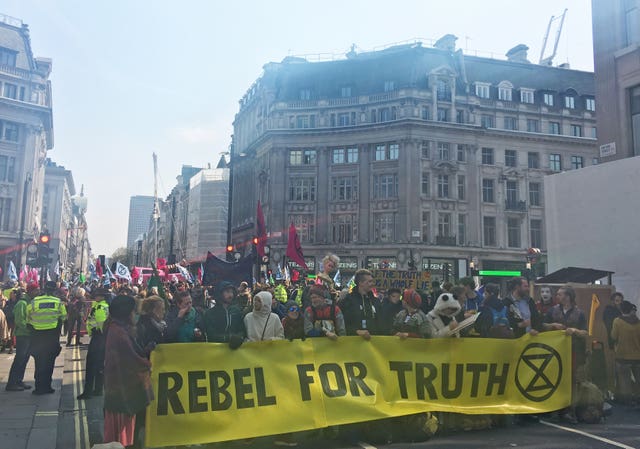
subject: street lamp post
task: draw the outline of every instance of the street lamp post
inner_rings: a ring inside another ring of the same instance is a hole
[[[22,203],[21,220],[19,236],[18,247],[18,255],[17,262],[19,271],[22,264],[22,249],[24,237],[24,232],[26,216],[27,194],[28,186],[32,179],[32,173],[27,173],[25,177],[23,190]]]

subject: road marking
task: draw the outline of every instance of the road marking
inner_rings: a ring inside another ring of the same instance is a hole
[[[540,423],[548,426],[563,430],[581,435],[590,438],[624,449],[637,449],[633,447],[602,437],[582,431],[577,429],[566,427],[552,423],[540,419]]]
[[[78,348],[76,346],[73,351],[74,355],[73,367],[72,384],[72,390],[74,405],[74,421],[75,439],[76,449],[81,449],[80,438],[80,433],[79,412],[78,408],[79,406],[77,398],[77,379],[78,375],[77,364],[77,352]]]
[[[377,449],[377,448],[365,442],[359,441],[358,444],[362,449]]]

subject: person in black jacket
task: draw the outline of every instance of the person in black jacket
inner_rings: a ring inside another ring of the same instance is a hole
[[[216,302],[214,307],[206,311],[204,317],[204,329],[208,342],[227,343],[234,347],[239,347],[246,335],[243,319],[243,313],[234,300],[236,295],[236,291],[233,285],[225,280],[215,286],[213,294]]]
[[[359,335],[368,341],[372,335],[381,335],[378,312],[375,307],[376,300],[372,292],[374,286],[374,282],[372,274],[369,270],[361,269],[355,273],[355,286],[352,292],[347,295],[339,304],[344,316],[347,335]]]
[[[158,296],[151,296],[143,300],[142,306],[141,315],[136,326],[137,334],[137,341],[141,348],[153,347],[158,344],[165,343],[166,339],[167,324],[164,320],[165,312],[164,300]]]
[[[522,277],[515,277],[509,280],[507,286],[510,293],[504,300],[505,305],[509,308],[509,320],[516,339],[528,333],[534,335],[543,330],[543,318],[538,311],[535,302],[529,295],[529,285],[527,280]]]
[[[401,293],[400,289],[396,288],[390,288],[387,292],[381,304],[380,311],[380,321],[381,331],[383,335],[392,335],[395,333],[393,327],[394,320],[396,316],[403,308]]]

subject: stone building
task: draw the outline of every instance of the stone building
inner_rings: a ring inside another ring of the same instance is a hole
[[[52,63],[48,58],[34,57],[28,28],[21,20],[0,14],[0,250],[0,265],[5,271],[9,260],[13,260],[17,267],[25,261],[25,251],[21,251],[21,241],[32,241],[42,228],[42,202],[47,151],[53,149],[53,130],[50,74]]]
[[[345,59],[313,63],[299,57],[286,57],[281,63],[267,63],[261,76],[240,101],[240,110],[235,117],[231,159],[233,175],[232,241],[239,248],[246,248],[254,233],[257,200],[262,201],[274,265],[282,262],[287,243],[287,230],[291,221],[297,227],[308,264],[314,268],[328,251],[340,255],[343,276],[360,267],[407,269],[411,266],[431,271],[434,278],[466,276],[471,261],[483,269],[524,269],[527,247],[545,248],[543,176],[597,163],[593,73],[533,64],[527,60],[527,46],[519,45],[507,52],[507,61],[465,55],[455,48],[456,36],[447,35],[428,48],[418,42],[365,53],[348,52]]]
[[[640,155],[640,0],[592,0],[594,67],[596,75],[596,93],[598,100],[598,139],[602,160],[607,161]]]

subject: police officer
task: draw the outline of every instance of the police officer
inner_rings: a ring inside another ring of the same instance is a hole
[[[105,349],[105,337],[103,331],[104,324],[108,317],[109,306],[106,300],[108,292],[105,288],[98,288],[94,293],[94,301],[87,317],[86,325],[87,331],[91,337],[87,354],[85,374],[85,383],[83,393],[77,396],[78,399],[87,399],[93,396],[101,396],[103,389],[103,380]]]
[[[58,289],[55,282],[50,281],[45,284],[45,294],[34,298],[31,304],[27,305],[27,325],[31,330],[31,354],[35,360],[35,388],[32,393],[36,395],[52,394],[54,390],[51,385],[55,360],[61,351],[60,340],[60,332],[62,323],[66,318],[67,314],[65,306],[58,298],[52,295]]]

